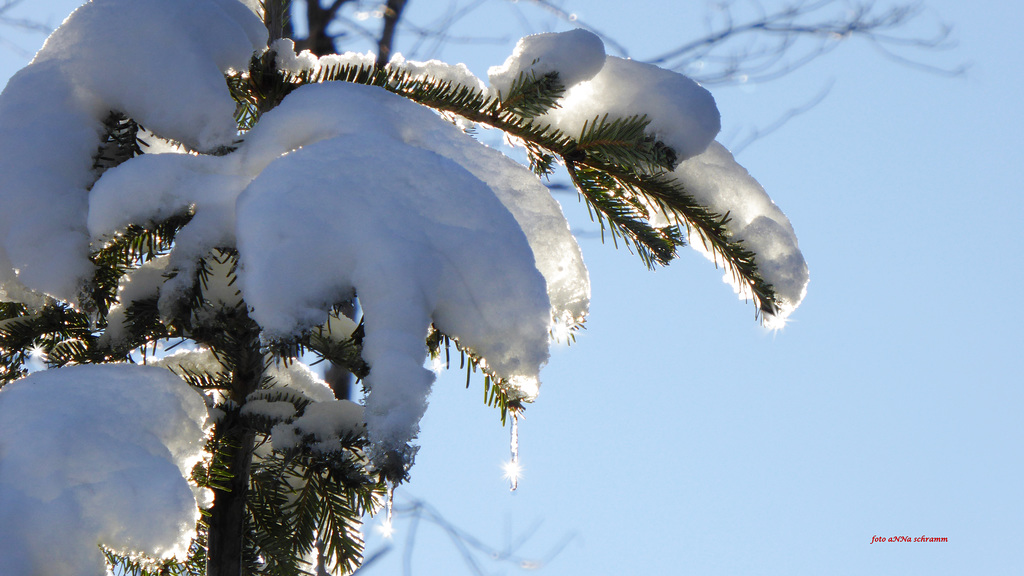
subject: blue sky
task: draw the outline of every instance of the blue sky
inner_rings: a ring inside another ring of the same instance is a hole
[[[539,574],[576,575],[647,574],[1018,574],[1024,565],[1024,499],[1020,484],[1024,439],[1021,344],[1022,308],[1012,301],[1022,279],[1024,196],[1017,171],[1024,116],[1019,111],[1024,56],[1018,30],[1024,11],[1018,3],[931,1],[926,6],[954,28],[959,48],[927,59],[945,65],[971,64],[965,76],[953,78],[931,75],[887,61],[868,45],[853,41],[783,80],[754,86],[712,88],[723,116],[722,142],[735,145],[752,126],[764,126],[832,84],[828,98],[778,131],[746,147],[736,158],[760,181],[793,222],[812,273],[808,296],[783,332],[772,334],[756,325],[752,306],[738,301],[704,257],[686,250],[676,264],[651,273],[630,253],[601,244],[573,194],[560,197],[578,229],[593,283],[592,314],[576,345],[558,349],[543,374],[545,386],[519,430],[524,474],[517,493],[509,493],[500,468],[508,453],[508,431],[484,404],[479,379],[467,391],[458,371],[438,381],[423,425],[417,467],[395,498],[400,507],[420,498],[465,532],[500,550],[528,534],[517,555],[548,561]],[[583,20],[610,34],[641,59],[700,34],[704,3],[567,1]],[[473,574],[439,526],[421,521],[410,557],[413,575]],[[494,0],[472,16],[511,38],[552,25],[546,17],[520,23],[504,2]],[[15,72],[44,39],[0,28],[0,78]],[[505,58],[510,45],[449,45],[437,56],[467,63],[479,74]],[[365,574],[401,574],[411,526],[400,514],[391,548]],[[18,14],[56,25],[77,2],[28,1]],[[945,543],[869,543],[876,536],[948,537]],[[514,564],[480,559],[486,574],[516,574]],[[371,532],[367,550],[371,554],[389,544]],[[422,9],[427,0],[412,0],[410,10]]]

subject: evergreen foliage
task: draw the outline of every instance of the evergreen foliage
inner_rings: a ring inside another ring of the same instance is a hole
[[[259,93],[279,102],[286,94],[303,84],[341,81],[378,86],[429,107],[495,128],[522,141],[529,153],[533,169],[540,175],[549,174],[558,158],[566,167],[580,195],[587,203],[593,217],[617,246],[618,241],[635,250],[647,268],[668,264],[686,244],[687,232],[693,232],[737,280],[750,288],[758,313],[774,314],[778,309],[773,289],[759,274],[751,253],[738,241],[731,239],[724,225],[729,216],[715,213],[695,200],[670,174],[677,160],[674,151],[648,134],[649,120],[643,115],[609,121],[606,115],[585,124],[580,136],[569,135],[535,119],[554,106],[565,91],[554,72],[543,76],[521,74],[506,95],[492,96],[470,86],[412,74],[399,68],[360,65],[332,65],[296,74],[275,70],[272,51],[253,58],[250,71],[228,78],[240,107],[240,123],[246,123],[260,114]],[[656,230],[649,223],[651,205],[671,216],[675,226]]]
[[[238,256],[233,246],[221,246],[201,262],[186,302],[168,314],[155,296],[118,303],[119,288],[129,274],[169,252],[177,234],[194,215],[188,210],[161,221],[133,224],[91,254],[96,273],[77,304],[49,301],[36,310],[15,303],[0,303],[0,385],[23,376],[33,353],[51,367],[73,364],[143,361],[161,345],[186,342],[209,349],[221,367],[215,371],[174,368],[180,376],[195,388],[214,393],[223,416],[217,421],[208,445],[209,459],[194,470],[193,480],[215,492],[214,506],[204,514],[190,557],[178,563],[162,563],[106,551],[109,562],[127,575],[225,575],[220,556],[239,557],[241,573],[297,576],[315,571],[316,563],[348,574],[358,567],[363,549],[358,525],[364,514],[379,511],[389,485],[405,478],[403,463],[375,471],[367,466],[365,437],[352,434],[327,450],[311,435],[302,436],[292,448],[274,450],[269,438],[272,428],[301,417],[310,400],[277,388],[268,368],[304,355],[345,368],[360,379],[373,370],[362,357],[362,325],[349,335],[332,335],[329,323],[288,341],[263,342],[259,325],[250,318],[244,300],[228,303],[211,296],[215,284],[233,285]],[[699,204],[669,175],[676,160],[675,152],[649,135],[643,114],[623,119],[593,118],[579,134],[565,134],[539,120],[565,92],[557,74],[521,74],[506,93],[494,96],[477,89],[391,67],[339,65],[294,74],[278,70],[272,50],[254,56],[249,69],[229,75],[226,80],[238,105],[236,118],[241,137],[297,87],[309,83],[348,82],[377,86],[446,114],[494,127],[523,142],[537,175],[549,175],[557,162],[563,164],[592,215],[614,242],[632,248],[648,268],[669,263],[688,237],[699,238],[752,292],[759,311],[775,311],[774,291],[759,275],[751,253],[730,238],[723,224],[729,215],[715,214]],[[451,365],[453,345],[469,382],[473,373],[482,372],[485,403],[499,409],[502,422],[525,407],[512,386],[487,369],[480,356],[454,338],[433,328],[426,342],[433,357]],[[96,176],[143,152],[142,126],[114,110],[105,124],[105,136],[93,159]],[[294,415],[284,419],[244,413],[243,406],[256,399],[293,404]],[[123,338],[105,338],[111,311],[118,304],[126,305]],[[658,229],[649,223],[655,209],[670,216],[675,225]],[[234,523],[242,530],[232,539],[221,534]],[[230,155],[231,148],[213,152]]]

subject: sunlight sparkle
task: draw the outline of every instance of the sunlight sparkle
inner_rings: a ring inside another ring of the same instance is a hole
[[[376,528],[379,534],[384,538],[389,540],[393,538],[394,530],[393,524],[390,518],[385,518]]]
[[[32,359],[37,360],[41,362],[46,362],[48,358],[47,354],[45,350],[42,346],[37,344],[33,346],[28,350]]]
[[[446,361],[442,360],[440,356],[438,356],[431,359],[430,364],[430,370],[436,375],[438,375],[445,370],[446,366]]]
[[[522,475],[522,467],[517,460],[509,460],[503,464],[503,478],[509,481],[511,486],[510,490],[513,491],[517,490],[519,480]]]

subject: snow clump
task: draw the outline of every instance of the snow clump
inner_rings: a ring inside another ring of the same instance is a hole
[[[517,221],[489,186],[473,175],[451,140],[467,137],[425,108],[377,88],[346,84],[306,86],[297,90],[253,130],[247,143],[256,157],[276,145],[278,154],[294,149],[264,168],[238,199],[239,283],[267,339],[284,338],[324,323],[331,305],[356,293],[364,315],[363,357],[370,365],[366,406],[370,442],[394,451],[415,437],[434,375],[423,367],[427,354],[424,342],[431,324],[477,351],[499,376],[536,378],[547,357],[547,333],[552,314],[546,282],[536,267],[533,250]],[[501,162],[496,151],[486,166]]]
[[[50,576],[94,576],[104,573],[105,561],[99,545],[126,553],[139,552],[155,558],[186,558],[199,516],[199,505],[208,506],[212,495],[189,484],[192,468],[204,454],[206,409],[203,399],[177,376],[162,368],[122,364],[74,366],[35,373],[0,389],[0,555],[0,575],[46,574]]]
[[[238,132],[233,118],[235,106],[224,80],[223,71],[246,68],[253,52],[266,45],[266,32],[258,17],[236,0],[134,0],[94,0],[76,10],[50,37],[30,65],[13,76],[0,96],[0,217],[0,282],[8,296],[33,304],[25,289],[74,303],[92,271],[85,225],[89,187],[95,179],[92,160],[104,131],[103,122],[112,111],[120,111],[157,133],[203,151],[231,144]]]
[[[604,67],[606,57],[603,43],[597,35],[581,29],[558,33],[544,33],[527,36],[518,41],[513,52],[501,66],[492,67],[487,71],[493,96],[507,95],[513,84],[523,75],[541,77],[552,72],[557,72],[559,81],[565,89],[592,78]]]
[[[695,81],[683,75],[648,64],[612,56],[608,56],[600,72],[589,81],[580,83],[569,90],[559,102],[559,106],[548,112],[541,120],[550,123],[570,136],[577,137],[583,133],[584,127],[605,119],[609,122],[645,113],[650,122],[646,131],[675,151],[678,162],[703,152],[713,140],[721,128],[720,115],[712,95]]]
[[[804,298],[809,280],[808,268],[799,248],[795,232],[788,218],[775,204],[757,181],[740,165],[723,145],[715,141],[705,152],[680,164],[672,174],[689,194],[715,212],[729,215],[727,226],[734,240],[742,241],[744,248],[754,253],[758,269],[763,279],[773,286],[779,306],[778,313],[765,318],[766,326],[779,328]],[[733,285],[740,298],[745,300],[751,298],[750,287],[737,285],[733,272],[726,270],[723,280]],[[688,242],[709,259],[716,262],[715,256],[706,250],[701,239],[692,234]]]
[[[579,137],[586,126],[602,120],[612,121],[645,114],[650,121],[648,132],[675,151],[679,162],[704,151],[721,129],[720,115],[712,95],[695,81],[683,75],[648,64],[606,55],[602,41],[593,33],[580,29],[565,32],[537,34],[521,39],[512,54],[502,66],[491,67],[488,74],[493,94],[505,94],[522,73],[540,75],[557,71],[560,81],[567,90],[556,106],[538,120],[543,124],[550,124],[572,137]]]
[[[161,288],[161,310],[166,310],[190,284],[195,261],[217,246],[236,245],[240,255],[237,284],[267,340],[285,339],[325,323],[331,305],[357,294],[365,316],[364,359],[371,365],[367,402],[369,436],[391,449],[415,438],[433,375],[424,369],[426,332],[432,324],[481,355],[495,374],[524,384],[522,396],[533,397],[540,369],[547,359],[548,331],[553,322],[571,325],[583,319],[589,303],[589,283],[578,247],[556,201],[528,169],[479,144],[428,109],[378,88],[344,83],[300,86],[256,125],[230,155],[148,154],[105,172],[90,195],[88,229],[98,245],[132,222],[157,221],[190,208],[195,216],[178,232],[168,265],[180,274]]]
[[[330,54],[318,57],[307,49],[296,54],[294,41],[289,38],[281,38],[271,43],[270,49],[275,55],[275,64],[280,71],[296,75],[309,72],[318,73],[330,68],[344,66],[371,67],[375,64],[376,56],[369,52],[365,53],[347,52],[340,54]]]

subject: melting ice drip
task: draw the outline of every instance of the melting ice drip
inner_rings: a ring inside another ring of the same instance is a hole
[[[519,411],[515,409],[510,410],[512,419],[511,426],[511,433],[510,450],[511,456],[510,461],[504,465],[504,477],[510,481],[510,490],[515,491],[518,486],[518,480],[521,473],[521,468],[519,462],[518,427],[518,421]]]
[[[393,522],[393,511],[394,491],[395,485],[389,481],[386,484],[385,518],[378,530],[385,539],[391,539],[394,531]]]

